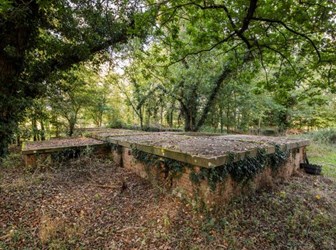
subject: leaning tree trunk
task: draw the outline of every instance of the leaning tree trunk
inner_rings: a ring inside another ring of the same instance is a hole
[[[230,78],[231,76],[235,71],[235,67],[233,67],[232,62],[228,61],[224,67],[220,75],[219,75],[215,81],[212,89],[208,99],[206,103],[200,118],[195,128],[195,131],[198,131],[204,124],[205,123],[209,113],[215,102],[217,96],[224,81]],[[240,66],[241,67],[246,63],[252,59],[251,52],[248,50],[245,54],[243,58],[242,62]]]

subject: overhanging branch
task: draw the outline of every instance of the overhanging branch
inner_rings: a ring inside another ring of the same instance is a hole
[[[218,42],[210,46],[209,48],[203,49],[196,51],[185,54],[184,56],[175,61],[171,62],[168,66],[170,66],[174,64],[182,61],[186,59],[188,56],[195,55],[205,52],[208,52],[212,50],[218,46],[224,43],[234,36],[235,32],[232,32],[230,35]]]
[[[295,73],[296,74],[297,74],[295,68],[292,64],[288,57],[284,55],[281,51],[279,51],[274,48],[272,48],[272,47],[265,44],[259,44],[259,48],[263,48],[262,47],[272,51],[280,55],[284,60],[288,62],[288,63]]]
[[[321,60],[321,56],[319,51],[315,44],[312,40],[311,38],[310,38],[306,35],[295,30],[291,28],[286,24],[282,21],[281,20],[277,20],[266,18],[256,17],[252,17],[252,20],[261,21],[272,23],[276,23],[281,25],[286,29],[292,33],[302,37],[309,41],[312,46],[316,52],[318,56],[319,60],[320,62]]]

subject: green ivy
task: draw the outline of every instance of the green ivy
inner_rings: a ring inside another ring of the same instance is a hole
[[[223,166],[223,167],[228,169],[228,172],[236,182],[246,182],[254,177],[259,173],[266,167],[267,163],[267,158],[266,151],[263,149],[258,149],[257,155],[254,157],[248,156],[246,157],[242,160],[235,162],[228,163],[228,164]]]
[[[120,149],[120,146],[118,144],[112,143],[108,143],[109,146],[112,151],[116,151]]]
[[[270,167],[271,165],[272,170],[276,170],[285,163],[289,156],[289,151],[285,149],[284,152],[279,145],[275,145],[275,153],[272,154],[268,156],[268,162]]]
[[[132,154],[136,160],[137,160],[145,164],[150,165],[159,165],[160,161],[160,157],[159,157],[156,155],[150,154],[137,149],[138,148],[132,147]]]
[[[253,179],[256,175],[264,170],[266,166],[270,166],[274,172],[276,170],[280,167],[285,163],[289,155],[289,150],[282,151],[279,145],[275,145],[275,153],[267,155],[265,149],[258,149],[256,157],[248,156],[241,160],[234,162],[234,154],[229,153],[228,162],[224,165],[213,168],[203,168],[197,173],[194,172],[189,175],[191,181],[196,184],[199,184],[201,180],[207,180],[209,186],[212,191],[216,190],[217,183],[224,181],[227,176],[230,175],[234,181],[244,184]]]
[[[275,152],[272,154],[267,154],[265,149],[258,149],[257,156],[248,156],[241,160],[234,162],[234,153],[229,153],[228,158],[228,162],[224,165],[213,168],[208,168],[202,167],[199,172],[192,171],[189,176],[189,177],[193,184],[198,184],[202,181],[206,180],[212,192],[216,189],[217,183],[222,182],[230,175],[234,181],[244,184],[251,180],[258,174],[264,170],[266,166],[270,166],[273,171],[275,171],[285,163],[289,156],[289,151],[285,150],[283,151],[279,145],[275,145]],[[132,147],[132,156],[139,161],[147,165],[160,167],[162,163],[171,177],[178,178],[183,174],[185,168],[188,167],[192,168],[191,164],[181,164],[181,162],[172,159],[164,158],[148,153],[142,151]]]
[[[187,167],[183,165],[178,161],[172,159],[164,158],[163,161],[164,166],[168,167],[168,170],[170,174],[173,178],[179,178],[181,177],[183,172],[184,172],[184,168]]]
[[[185,168],[191,166],[187,164],[181,164],[181,162],[172,159],[159,157],[159,156],[144,152],[134,147],[132,147],[132,154],[136,160],[137,160],[147,165],[159,167],[163,164],[164,167],[165,165],[165,169],[169,174],[172,178],[180,178]]]

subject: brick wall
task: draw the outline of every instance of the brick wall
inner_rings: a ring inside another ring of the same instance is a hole
[[[26,167],[35,167],[41,164],[46,165],[44,164],[50,163],[56,159],[61,160],[67,160],[71,158],[79,157],[82,153],[86,151],[88,149],[85,147],[77,147],[79,148],[67,149],[61,149],[49,150],[49,152],[46,152],[37,150],[33,153],[27,153],[29,154],[23,153],[22,156],[23,160]],[[114,155],[111,155],[111,151],[110,146],[106,145],[93,145],[88,148],[93,151],[90,153],[96,157],[105,157],[103,158],[109,157],[114,159]],[[68,152],[73,151],[73,154]],[[61,154],[64,153],[64,155]]]
[[[222,182],[217,184],[216,190],[212,191],[209,186],[206,180],[203,180],[198,184],[193,183],[190,178],[190,173],[193,171],[198,172],[201,168],[197,166],[189,167],[184,167],[182,175],[178,178],[173,178],[164,171],[166,171],[165,166],[148,166],[138,161],[133,157],[131,149],[127,148],[122,148],[121,152],[118,157],[122,159],[122,166],[131,170],[140,176],[148,179],[155,185],[180,197],[189,201],[197,206],[205,206],[210,209],[219,207],[226,204],[228,202],[234,197],[243,194],[265,187],[269,187],[273,185],[274,181],[286,179],[290,177],[294,172],[298,170],[301,162],[303,162],[304,152],[304,147],[291,150],[287,162],[276,171],[272,171],[270,167],[266,168],[245,185],[236,182],[229,176]]]

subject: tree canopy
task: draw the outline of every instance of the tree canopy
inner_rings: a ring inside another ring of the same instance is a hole
[[[91,1],[63,0],[59,1],[39,0],[28,1],[13,0],[11,1],[2,1],[0,7],[0,95],[1,102],[0,111],[0,156],[4,155],[10,138],[17,127],[17,123],[22,120],[26,108],[30,105],[32,100],[43,94],[51,74],[68,69],[78,63],[92,59],[94,54],[110,51],[125,43],[134,36],[143,37],[146,31],[146,27],[151,24],[150,15],[141,8],[141,1]]]
[[[38,99],[49,98],[60,113],[69,109],[48,90],[68,86],[62,89],[63,102],[83,79],[78,71],[86,72],[83,62],[89,62],[89,71],[96,67],[96,76],[77,89],[80,93],[74,103],[78,103],[81,98],[93,100],[90,107],[83,108],[83,117],[91,117],[97,125],[101,126],[104,112],[114,113],[113,118],[131,123],[138,120],[142,127],[153,122],[172,127],[176,126],[195,131],[208,126],[222,130],[245,130],[251,127],[270,126],[286,129],[292,126],[312,126],[331,122],[321,122],[314,110],[334,98],[336,73],[335,68],[336,55],[335,50],[336,4],[329,0],[286,0],[280,1],[258,0],[221,1],[211,0],[143,0],[115,1],[65,0],[57,1],[35,0],[9,0],[0,2],[0,139],[0,156],[4,155],[8,144],[19,123],[25,119],[27,109]],[[99,70],[106,61],[120,73],[111,73],[106,77]],[[126,112],[116,113],[110,103],[116,106],[116,101],[108,100],[111,96],[126,104],[117,108]],[[116,87],[112,90],[106,84],[104,89],[98,82],[105,83],[109,82]],[[91,96],[85,98],[85,92],[89,88]],[[103,98],[93,98],[92,92]],[[124,118],[122,113],[131,114]]]

